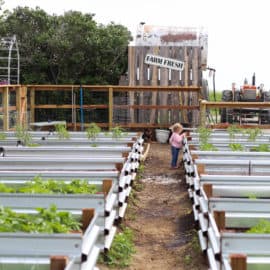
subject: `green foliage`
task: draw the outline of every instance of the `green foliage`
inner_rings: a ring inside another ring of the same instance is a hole
[[[22,61],[21,68],[21,82],[24,84],[78,84],[78,82],[85,84],[118,84],[119,77],[127,71],[127,50],[129,42],[132,38],[131,34],[126,27],[116,24],[112,22],[106,26],[96,23],[94,19],[94,14],[86,13],[86,14],[76,11],[69,11],[60,16],[47,14],[45,11],[39,8],[32,9],[28,7],[17,7],[12,11],[5,13],[5,16],[0,17],[1,21],[0,28],[0,37],[16,35],[20,45],[20,53]]]
[[[262,133],[261,129],[257,128],[249,128],[245,130],[245,134],[249,135],[249,141],[255,141],[258,136],[262,134]]]
[[[200,144],[199,149],[202,151],[218,151],[218,150],[213,144],[209,143],[203,143],[205,144]]]
[[[235,135],[243,132],[243,129],[238,126],[234,124],[230,125],[227,129],[227,130],[229,134],[229,138],[231,139],[235,139]]]
[[[110,131],[112,134],[112,138],[117,139],[123,137],[125,133],[123,128],[122,128],[119,126],[114,126],[116,127],[112,127],[110,130]]]
[[[66,128],[67,127],[63,124],[56,124],[55,127],[57,134],[58,138],[61,139],[69,139],[70,137],[70,135]]]
[[[0,133],[0,140],[5,140],[6,138],[6,134],[4,133]]]
[[[200,144],[204,144],[208,143],[209,138],[212,132],[212,130],[208,128],[204,127],[199,127],[197,130],[199,134],[199,136]]]
[[[124,228],[122,232],[120,232],[116,235],[114,239],[111,247],[108,253],[105,258],[100,257],[100,261],[110,267],[115,267],[113,268],[121,269],[126,267],[129,266],[132,254],[136,253],[135,252],[133,231],[129,228]]]
[[[230,142],[229,147],[232,151],[244,151],[244,147],[239,143],[231,143]]]
[[[258,224],[257,224],[249,229],[248,231],[247,229],[247,233],[252,233],[265,234],[270,233],[270,222],[267,220],[262,219],[262,220],[259,221]]]
[[[28,146],[32,144],[32,137],[31,135],[26,128],[21,125],[16,125],[15,128],[15,136],[16,136],[18,140],[22,141],[23,144]]]
[[[260,144],[260,145],[252,147],[251,149],[252,151],[261,152],[270,152],[269,145],[267,144]]]
[[[88,128],[86,129],[87,137],[87,138],[92,140],[93,142],[97,137],[100,132],[101,132],[101,128],[95,123],[90,123]]]
[[[215,94],[216,98],[216,101],[221,101],[222,97],[222,92],[218,91],[217,90]],[[213,90],[212,92],[211,90],[209,93],[209,101],[215,101],[214,94]]]
[[[94,194],[98,192],[96,185],[89,184],[87,180],[74,179],[69,183],[62,181],[57,181],[52,179],[46,180],[39,176],[35,176],[32,180],[25,183],[24,185],[20,186],[13,187],[0,183],[0,192],[15,193],[27,193],[36,194],[34,193],[43,194],[51,194],[55,193],[64,194]]]
[[[18,232],[41,233],[67,233],[72,230],[80,230],[80,223],[74,218],[70,212],[58,211],[56,205],[51,205],[48,209],[42,208],[35,208],[39,212],[35,215],[21,213],[17,213],[8,208],[0,207],[0,232]]]

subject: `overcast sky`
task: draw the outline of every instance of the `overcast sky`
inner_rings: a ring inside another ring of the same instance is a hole
[[[256,85],[263,83],[268,91],[270,88],[270,69],[268,65],[270,58],[270,12],[268,0],[259,0],[255,1],[247,0],[138,0],[134,1],[122,0],[11,0],[5,0],[4,9],[11,10],[17,6],[40,7],[50,14],[62,14],[66,11],[73,10],[77,10],[86,13],[95,13],[94,19],[98,23],[107,24],[111,22],[119,23],[127,27],[134,34],[139,23],[144,22],[150,25],[166,26],[205,27],[208,33],[208,66],[212,68],[216,69],[216,89],[221,90],[230,88],[233,81],[239,87],[243,83],[245,76],[250,83],[253,72],[256,72]],[[208,72],[205,77],[209,79],[210,89],[212,88],[212,78],[208,77]]]

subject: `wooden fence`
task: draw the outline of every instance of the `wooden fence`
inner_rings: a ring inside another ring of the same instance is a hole
[[[129,46],[129,57],[128,62],[129,66],[128,71],[128,81],[130,86],[138,85],[143,86],[147,85],[167,87],[168,86],[181,86],[185,87],[189,86],[202,87],[202,72],[205,67],[201,60],[201,47],[187,46]],[[159,105],[164,106],[168,104],[176,105],[181,104],[186,106],[198,104],[198,97],[197,93],[191,92],[186,92],[182,91],[181,93],[174,92],[173,95],[169,95],[168,91],[160,93],[156,92],[146,94],[142,92],[139,95],[139,103],[142,105],[149,101],[153,105]],[[160,56],[171,59],[176,59],[183,62],[184,66],[183,70],[177,70],[160,67],[156,65],[150,65],[145,63],[145,58],[147,54],[158,56]],[[174,111],[173,122],[190,122],[190,118],[194,119],[198,119],[198,111],[194,110],[193,109],[191,118],[187,110],[183,110],[181,115]],[[160,115],[160,119],[161,123],[164,123],[168,117],[168,110],[161,110]],[[156,110],[148,111],[149,114],[150,122],[153,122],[156,116]],[[134,96],[135,92],[130,92],[130,100],[132,104],[134,101]],[[145,116],[145,112],[140,112],[139,117],[142,118]]]
[[[0,121],[2,121],[0,128],[5,131],[14,129],[15,124],[26,125],[31,122],[40,121],[36,116],[37,110],[42,111],[46,117],[48,111],[54,111],[56,116],[62,117],[49,120],[66,121],[70,130],[79,130],[88,126],[90,122],[97,122],[92,118],[92,114],[99,115],[99,111],[106,112],[103,115],[105,120],[96,123],[101,127],[107,129],[117,125],[131,130],[162,127],[167,128],[173,123],[177,121],[174,115],[181,116],[183,111],[189,111],[191,116],[195,110],[199,116],[198,119],[190,117],[192,121],[186,122],[181,118],[179,122],[186,123],[190,126],[195,127],[201,125],[203,126],[210,121],[207,119],[210,109],[235,108],[255,108],[270,109],[270,102],[211,102],[200,99],[201,88],[192,86],[113,86],[107,85],[103,86],[75,85],[4,85],[0,87]],[[197,96],[198,103],[187,105],[181,103],[173,104],[139,104],[140,94],[158,95],[163,92],[169,96],[175,95],[190,94]],[[65,93],[70,96],[71,103],[65,103],[61,99],[61,104],[56,103],[37,104],[37,99],[45,93],[58,93],[56,92]],[[96,93],[97,96],[102,95],[106,102],[94,103],[86,103],[78,104],[75,100],[74,95],[80,94],[80,88],[86,93]],[[159,111],[166,111],[166,121],[161,123]],[[81,121],[80,113],[89,114],[88,121]],[[130,102],[129,95],[134,95],[134,102]],[[262,125],[260,126],[269,129],[270,125]],[[144,112],[144,118],[140,117],[140,112]],[[155,110],[154,119],[150,117]],[[64,114],[58,114],[58,111],[64,111]],[[67,111],[69,116],[65,117]],[[121,101],[124,96],[124,102]]]
[[[199,101],[192,105],[174,104],[140,104],[139,99],[140,93],[146,94],[148,93],[158,95],[165,92],[168,96],[176,93],[179,95],[184,92],[196,94],[196,100],[199,100],[201,87],[186,86],[113,86],[107,85],[103,86],[75,85],[9,85],[7,86],[0,86],[0,91],[2,99],[2,105],[0,108],[0,114],[2,112],[3,130],[8,130],[14,128],[15,124],[26,124],[30,122],[41,121],[37,117],[37,111],[41,111],[46,116],[48,111],[54,111],[55,118],[49,120],[56,121],[66,120],[69,129],[78,130],[88,126],[90,122],[96,122],[101,127],[106,128],[110,128],[116,125],[130,129],[137,129],[162,127],[167,128],[175,121],[174,116],[180,115],[183,110],[190,112],[199,110]],[[54,94],[58,92],[62,94],[60,96],[61,102],[41,104],[36,101],[46,93]],[[89,93],[103,96],[103,102],[99,98],[99,103],[95,102],[84,102],[83,95]],[[91,116],[100,114],[104,115],[104,121],[98,122]],[[166,111],[167,118],[162,122],[160,120],[161,117],[159,113],[160,110]],[[11,112],[16,113],[16,119],[11,124],[10,117]],[[12,106],[10,97],[13,92],[16,103]],[[64,96],[68,95],[71,102],[65,103]],[[129,99],[130,93],[133,93],[134,99],[131,103]],[[198,125],[198,119],[194,119],[193,125]],[[150,116],[153,111],[155,111],[153,120]],[[61,113],[61,118],[58,118],[60,111],[65,113]],[[139,113],[145,112],[143,118]],[[43,118],[42,121],[48,120],[48,118]],[[189,123],[192,123],[191,118]]]

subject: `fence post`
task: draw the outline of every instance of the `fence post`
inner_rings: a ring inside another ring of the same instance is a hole
[[[8,87],[4,87],[3,90],[3,102],[2,100],[3,104],[3,129],[4,131],[8,131],[9,129],[9,89]]]
[[[231,269],[234,270],[247,270],[247,259],[246,255],[242,254],[232,254],[230,255],[230,259]]]
[[[35,88],[30,88],[30,122],[35,122]]]
[[[68,262],[68,258],[65,256],[51,256],[50,259],[50,270],[64,270]]]
[[[113,124],[113,88],[111,87],[109,87],[109,114],[108,118],[109,116],[108,122],[109,120],[109,129],[112,128]]]
[[[26,86],[18,86],[20,87],[16,88],[16,104],[17,116],[16,123],[21,126],[24,126],[26,123],[27,104],[27,90]]]
[[[200,126],[203,126],[201,127],[205,126],[206,122],[206,105],[207,101],[205,100],[201,100],[199,101],[200,107]]]

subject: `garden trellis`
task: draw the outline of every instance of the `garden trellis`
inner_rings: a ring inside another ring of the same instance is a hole
[[[20,58],[19,49],[16,37],[15,35],[11,37],[4,37],[0,39],[0,84],[19,84],[20,80]]]

